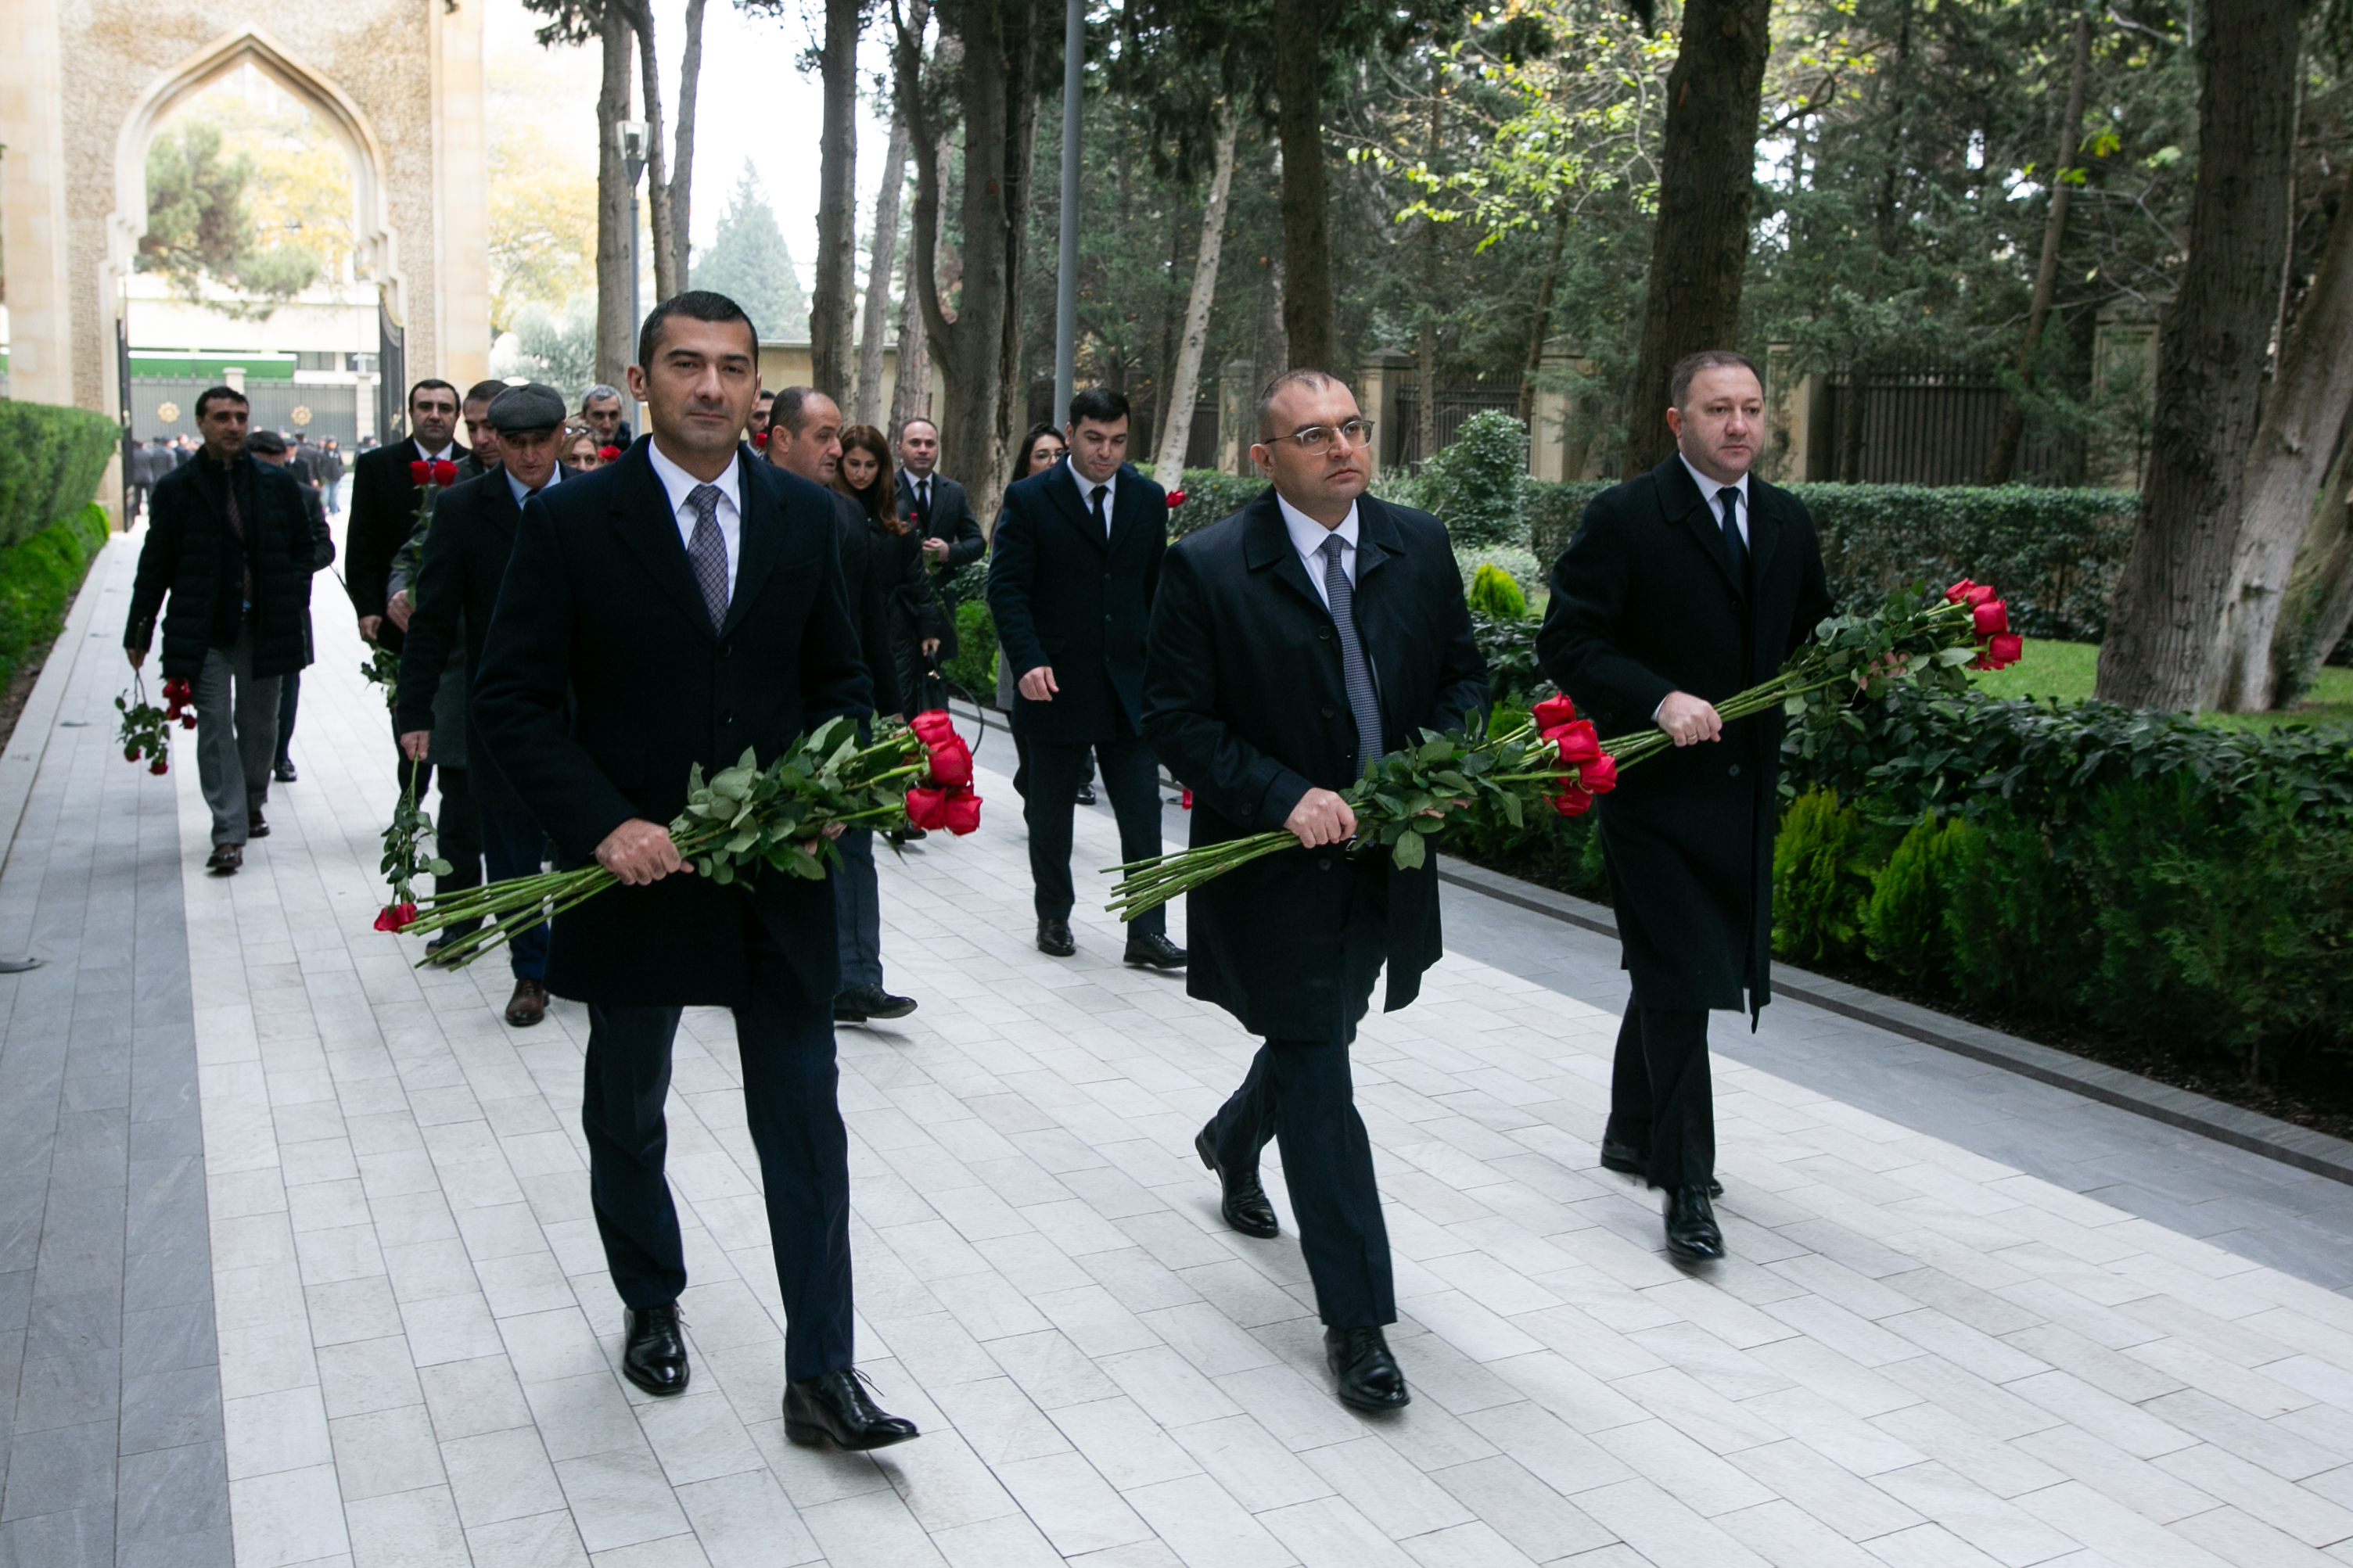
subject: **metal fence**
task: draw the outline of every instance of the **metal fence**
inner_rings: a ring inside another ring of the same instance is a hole
[[[306,434],[316,440],[332,437],[349,450],[358,439],[358,388],[352,385],[316,385],[280,381],[248,381],[244,390],[250,407],[250,426]],[[132,377],[130,384],[131,436],[143,441],[196,433],[194,405],[197,395],[216,383],[201,377]]]
[[[1819,417],[1812,422],[1807,471],[1810,476],[1876,483],[1970,485],[1979,483],[2010,398],[1997,377],[1986,372],[1932,365],[1907,365],[1852,374],[1828,381]],[[2081,441],[2055,437],[2029,423],[2013,477],[2022,482],[2080,482],[2084,456]],[[1860,397],[1860,431],[1848,427]]]
[[[1454,443],[1463,424],[1479,412],[1495,410],[1517,416],[1520,397],[1520,386],[1484,383],[1445,384],[1439,384],[1436,409],[1437,441],[1441,450]],[[1417,464],[1423,458],[1419,414],[1420,393],[1417,379],[1407,378],[1395,389],[1388,428],[1377,430],[1383,467]]]

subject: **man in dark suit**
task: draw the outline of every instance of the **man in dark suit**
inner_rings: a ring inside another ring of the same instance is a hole
[[[426,540],[402,655],[396,722],[404,752],[415,762],[427,758],[434,741],[436,706],[453,649],[462,653],[456,673],[469,689],[475,679],[523,503],[565,477],[556,458],[565,410],[562,395],[550,386],[534,384],[501,390],[474,426],[492,437],[500,467],[446,490],[438,498]],[[480,852],[490,880],[509,880],[539,874],[544,835],[491,758],[469,715],[464,784],[476,807]],[[512,1027],[532,1027],[545,1016],[548,928],[543,923],[515,935],[508,945],[514,986],[502,1016]]]
[[[248,840],[269,831],[261,811],[274,752],[279,679],[301,668],[304,658],[301,616],[318,542],[293,477],[246,452],[250,405],[243,393],[218,385],[198,395],[194,414],[204,440],[201,453],[155,486],[149,531],[139,559],[125,633],[125,649],[132,668],[142,668],[162,616],[163,675],[192,683],[199,777],[212,823],[211,872],[235,875]]]
[[[903,424],[896,445],[902,464],[895,486],[902,515],[913,515],[931,575],[934,598],[940,608],[940,642],[936,656],[943,665],[955,658],[959,647],[954,605],[945,594],[946,584],[959,569],[979,559],[987,544],[961,483],[935,473],[940,450],[937,426],[920,416]]]
[[[617,461],[527,501],[485,644],[473,709],[488,753],[569,864],[595,858],[623,884],[556,917],[546,979],[552,993],[589,1005],[584,1117],[595,1215],[627,1316],[624,1374],[656,1396],[683,1393],[690,1371],[676,1304],[687,1279],[677,1215],[662,1173],[671,1045],[684,1005],[733,1009],[750,1134],[757,1152],[787,1326],[784,1425],[788,1437],[864,1450],[915,1436],[915,1427],[874,1407],[853,1368],[848,1158],[829,1010],[839,974],[832,885],[774,873],[726,888],[691,874],[663,825],[683,810],[691,767],[721,770],[750,749],[764,766],[825,720],[871,713],[871,689],[842,588],[833,507],[816,487],[758,461],[738,442],[758,387],[754,330],[739,306],[717,294],[690,290],[648,315],[628,375],[653,432]]]
[[[488,379],[477,383],[467,390],[461,406],[461,415],[470,449],[468,456],[459,461],[461,478],[473,479],[498,466],[500,458],[495,424],[489,417],[490,404],[509,388],[502,380]]]
[[[336,552],[320,489],[302,479],[284,439],[271,431],[259,431],[250,436],[246,447],[258,461],[268,463],[296,475],[310,527],[312,572],[331,566]],[[298,774],[290,757],[290,742],[298,714],[301,669],[315,659],[311,616],[311,580],[306,576],[302,585],[301,626],[303,650],[302,666],[280,677],[272,776],[277,783],[296,783]]]
[[[1174,545],[1154,614],[1145,695],[1146,732],[1173,775],[1193,790],[1192,844],[1216,844],[1280,827],[1297,835],[1301,850],[1270,857],[1214,879],[1188,896],[1189,994],[1223,1006],[1264,1040],[1242,1084],[1196,1138],[1196,1152],[1221,1181],[1226,1222],[1247,1236],[1272,1237],[1278,1223],[1257,1174],[1264,1143],[1277,1139],[1339,1398],[1355,1408],[1381,1411],[1407,1405],[1410,1394],[1381,1331],[1397,1317],[1388,1248],[1366,1132],[1354,1105],[1348,1051],[1385,962],[1388,1011],[1409,1005],[1441,949],[1435,863],[1399,872],[1386,852],[1348,853],[1356,821],[1341,794],[1384,752],[1470,722],[1488,700],[1484,671],[1447,533],[1437,519],[1369,496],[1371,428],[1344,382],[1316,370],[1277,376],[1259,396],[1253,461],[1272,486],[1247,507]]]
[[[634,439],[629,426],[623,416],[622,398],[618,390],[609,384],[599,384],[589,388],[583,395],[579,415],[601,445],[627,448]]]
[[[1018,681],[1012,727],[1025,740],[1029,777],[1024,806],[1040,951],[1061,958],[1076,952],[1068,920],[1076,900],[1070,868],[1076,791],[1092,748],[1118,822],[1124,862],[1157,855],[1163,847],[1157,769],[1141,725],[1145,643],[1166,543],[1166,504],[1162,489],[1124,461],[1130,411],[1123,395],[1091,386],[1074,395],[1069,412],[1069,451],[1063,462],[1009,488],[994,542],[987,595],[1004,652]],[[1129,923],[1123,960],[1164,969],[1183,966],[1187,954],[1166,937],[1165,910],[1155,909]]]
[[[362,454],[353,461],[351,516],[345,541],[346,584],[363,638],[399,650],[401,633],[396,626],[387,626],[388,578],[394,556],[416,529],[418,497],[410,465],[417,460],[459,462],[470,454],[453,439],[459,411],[457,389],[448,381],[426,379],[411,387],[407,403],[410,436]]]
[[[1597,496],[1551,574],[1551,597],[1536,649],[1544,669],[1607,736],[1656,724],[1677,748],[1628,773],[1599,805],[1599,832],[1632,993],[1616,1045],[1610,1117],[1603,1137],[1601,1163],[1667,1191],[1664,1225],[1669,1252],[1687,1261],[1722,1258],[1722,1234],[1713,1214],[1715,1137],[1706,1037],[1708,1009],[1759,1009],[1769,998],[1770,887],[1782,720],[1778,711],[1725,724],[1712,704],[1769,678],[1833,608],[1810,519],[1799,500],[1749,474],[1765,432],[1761,379],[1749,361],[1725,350],[1688,355],[1673,370],[1667,419],[1679,450],[1651,472]]]

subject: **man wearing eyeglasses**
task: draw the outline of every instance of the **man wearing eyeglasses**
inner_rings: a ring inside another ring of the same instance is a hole
[[[1279,1221],[1258,1176],[1261,1148],[1276,1139],[1340,1400],[1357,1410],[1393,1410],[1409,1402],[1408,1386],[1382,1331],[1397,1318],[1389,1252],[1366,1129],[1354,1106],[1348,1051],[1385,963],[1388,1011],[1409,1005],[1441,949],[1435,863],[1399,872],[1385,854],[1351,855],[1356,819],[1342,794],[1384,752],[1415,740],[1420,729],[1454,730],[1485,707],[1488,687],[1448,537],[1438,519],[1370,496],[1372,429],[1344,382],[1318,370],[1293,370],[1260,393],[1252,458],[1271,487],[1245,508],[1170,548],[1154,612],[1144,688],[1145,730],[1163,763],[1193,792],[1192,845],[1218,844],[1281,827],[1297,836],[1299,851],[1261,858],[1188,894],[1189,994],[1222,1005],[1263,1041],[1242,1084],[1196,1137],[1195,1152],[1221,1182],[1224,1220],[1246,1237],[1273,1237]]]
[[[1025,743],[1029,775],[1025,805],[1039,951],[1067,958],[1077,952],[1069,920],[1076,900],[1070,868],[1076,793],[1093,751],[1118,824],[1123,863],[1161,853],[1161,807],[1156,764],[1141,726],[1145,641],[1166,545],[1167,509],[1163,489],[1125,462],[1130,411],[1124,396],[1099,386],[1079,391],[1070,405],[1066,459],[1008,488],[995,535],[987,593],[1001,647],[1018,681],[1012,727]],[[1184,966],[1187,954],[1166,936],[1166,910],[1155,909],[1128,923],[1123,962],[1166,970]]]

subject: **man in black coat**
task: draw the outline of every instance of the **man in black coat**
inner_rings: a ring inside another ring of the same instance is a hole
[[[274,754],[279,679],[305,662],[302,615],[318,545],[297,484],[291,475],[245,452],[249,405],[243,394],[223,385],[198,395],[195,415],[204,441],[200,455],[155,485],[150,527],[137,569],[125,636],[125,648],[133,669],[142,666],[163,613],[163,676],[192,682],[196,712],[198,774],[212,819],[211,871],[234,875],[248,838],[269,833],[260,810]]]
[[[1628,772],[1599,805],[1601,841],[1632,994],[1619,1035],[1602,1164],[1665,1189],[1667,1247],[1685,1261],[1723,1257],[1722,1235],[1713,1215],[1715,1140],[1706,1036],[1708,1010],[1760,1009],[1769,998],[1770,887],[1782,720],[1778,711],[1725,724],[1712,704],[1770,678],[1833,609],[1811,521],[1799,500],[1749,474],[1764,433],[1761,379],[1748,360],[1725,350],[1688,355],[1673,371],[1667,419],[1679,450],[1649,473],[1596,497],[1555,568],[1537,652],[1543,668],[1606,736],[1658,725],[1677,748]]]
[[[309,524],[313,573],[332,564],[336,552],[320,488],[303,479],[283,438],[267,430],[252,433],[246,447],[257,459],[296,475]],[[301,668],[280,677],[272,776],[276,783],[296,783],[298,774],[290,756],[290,742],[298,716]],[[301,668],[316,659],[311,617],[311,580],[303,582],[301,621],[303,653]]]
[[[1145,638],[1166,544],[1166,504],[1162,488],[1124,462],[1130,411],[1123,395],[1091,386],[1074,395],[1069,412],[1065,461],[1009,488],[993,544],[987,594],[1002,647],[1019,685],[1011,725],[1025,742],[1029,777],[1024,804],[1040,951],[1060,958],[1076,952],[1068,921],[1076,899],[1070,871],[1075,795],[1092,748],[1119,826],[1124,863],[1159,854],[1163,846],[1157,768],[1141,723]],[[1129,922],[1123,961],[1162,968],[1182,967],[1187,954],[1166,937],[1165,910],[1155,909]]]
[[[722,295],[692,290],[658,305],[642,327],[630,389],[649,405],[651,434],[619,460],[527,501],[486,640],[472,707],[487,752],[570,865],[596,860],[622,883],[555,918],[547,987],[589,1005],[584,1110],[594,1211],[627,1318],[624,1374],[656,1396],[683,1393],[690,1374],[676,1303],[687,1279],[677,1215],[662,1172],[672,1039],[684,1005],[733,1009],[750,1133],[757,1152],[787,1326],[784,1424],[788,1437],[864,1449],[915,1436],[913,1425],[876,1409],[853,1369],[848,1159],[829,1008],[838,975],[832,884],[771,873],[725,888],[692,874],[664,826],[684,808],[691,768],[724,769],[749,749],[764,766],[819,722],[871,712],[871,689],[843,594],[833,508],[821,490],[759,461],[738,442],[757,388],[756,340],[745,313]]]
[[[563,396],[550,386],[533,384],[503,390],[487,407],[478,428],[494,435],[501,467],[440,493],[426,539],[402,654],[396,725],[405,755],[420,763],[433,747],[436,706],[453,650],[462,650],[457,674],[469,689],[476,677],[524,502],[565,477],[556,458],[565,411]],[[476,806],[475,825],[489,880],[510,880],[539,874],[544,834],[491,759],[470,714],[467,721],[465,790]],[[543,923],[517,933],[508,944],[514,986],[502,1016],[512,1027],[532,1027],[545,1016],[548,927]]]
[[[399,651],[402,633],[386,620],[388,580],[394,556],[417,529],[419,485],[410,470],[413,462],[439,460],[459,463],[470,454],[453,439],[459,411],[457,389],[446,381],[427,378],[410,388],[407,406],[410,435],[359,455],[353,461],[351,513],[345,542],[346,587],[364,638]]]
[[[1396,1409],[1410,1398],[1381,1330],[1396,1317],[1391,1268],[1367,1137],[1354,1104],[1347,1051],[1386,962],[1388,1011],[1409,1005],[1441,949],[1435,863],[1399,872],[1385,851],[1348,853],[1356,819],[1341,795],[1382,752],[1471,721],[1487,702],[1485,677],[1447,533],[1436,518],[1368,496],[1371,426],[1337,377],[1306,369],[1280,375],[1259,395],[1253,460],[1273,486],[1246,507],[1172,547],[1153,619],[1145,696],[1146,733],[1174,776],[1194,791],[1191,843],[1198,847],[1282,827],[1297,835],[1301,847],[1228,872],[1188,895],[1189,994],[1222,1005],[1264,1041],[1241,1085],[1196,1138],[1196,1152],[1221,1181],[1226,1221],[1246,1236],[1273,1237],[1278,1224],[1257,1175],[1268,1139],[1278,1141],[1340,1399],[1358,1409]]]
[[[940,451],[938,429],[931,420],[918,416],[903,424],[897,443],[901,467],[895,483],[900,512],[915,520],[915,531],[931,575],[934,598],[937,605],[940,637],[937,657],[944,665],[956,657],[959,646],[953,603],[944,590],[955,572],[981,557],[987,542],[969,508],[964,486],[935,472]]]

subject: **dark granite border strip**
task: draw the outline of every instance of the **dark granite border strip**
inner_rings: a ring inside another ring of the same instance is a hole
[[[1959,1055],[2343,1184],[2353,1185],[2353,1143],[1856,987],[1777,963],[1772,979],[1775,993],[1917,1042]],[[1606,908],[1449,857],[1439,858],[1440,880],[1597,934],[1616,938],[1615,919]]]

